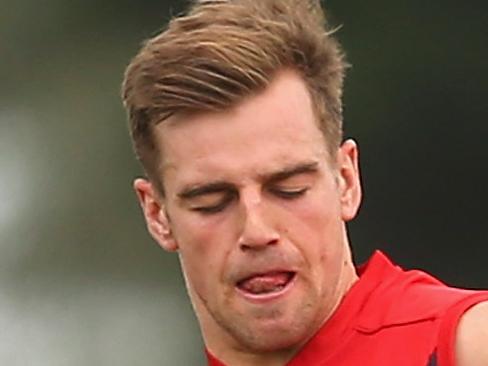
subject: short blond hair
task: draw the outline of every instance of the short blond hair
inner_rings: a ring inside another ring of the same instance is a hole
[[[175,114],[225,110],[234,106],[247,97],[265,89],[280,69],[292,68],[300,74],[309,90],[320,128],[324,135],[330,152],[333,156],[342,139],[342,89],[346,63],[340,45],[331,35],[332,31],[326,23],[325,16],[318,0],[201,0],[193,3],[186,13],[171,20],[165,30],[145,43],[126,69],[122,90],[123,100],[128,113],[131,136],[136,154],[150,179],[159,183],[158,168],[160,151],[153,140],[153,127]]]

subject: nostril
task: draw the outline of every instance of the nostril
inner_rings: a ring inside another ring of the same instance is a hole
[[[276,245],[280,242],[278,238],[269,238],[267,241],[266,239],[257,241],[258,240],[248,241],[242,241],[240,244],[240,249],[244,251],[260,249],[265,248],[269,246]]]

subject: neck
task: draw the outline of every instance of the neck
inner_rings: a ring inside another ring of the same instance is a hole
[[[296,350],[285,350],[277,352],[273,352],[272,354],[261,354],[242,352],[237,351],[225,352],[225,350],[219,354],[219,360],[226,360],[224,365],[241,366],[283,366],[287,364],[293,357],[296,353]]]

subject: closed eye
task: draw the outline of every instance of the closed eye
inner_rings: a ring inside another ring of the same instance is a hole
[[[274,188],[269,190],[275,195],[282,198],[289,199],[297,198],[302,196],[307,192],[309,188],[308,187],[305,187],[301,188],[286,188],[288,189],[280,188]]]
[[[231,194],[227,194],[217,202],[213,204],[197,205],[191,206],[190,210],[206,214],[210,214],[217,213],[224,210],[230,203],[233,199],[233,195]]]

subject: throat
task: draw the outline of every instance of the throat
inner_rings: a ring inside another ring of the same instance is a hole
[[[299,349],[295,347],[276,351],[263,353],[255,353],[247,351],[233,349],[221,354],[217,361],[212,355],[210,358],[210,365],[220,365],[221,363],[227,366],[282,366],[288,364],[296,354]]]

